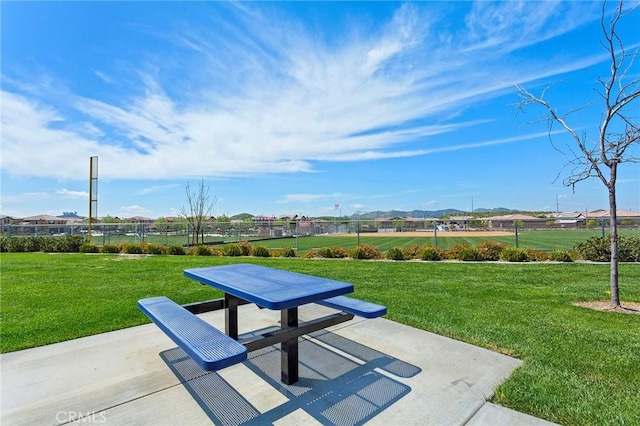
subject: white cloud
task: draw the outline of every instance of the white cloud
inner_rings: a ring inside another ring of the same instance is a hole
[[[78,191],[68,190],[64,188],[56,191],[56,193],[64,197],[64,198],[81,199],[88,199],[89,195],[89,193],[85,191]]]
[[[138,195],[144,195],[154,193],[161,192],[165,190],[175,188],[184,185],[178,184],[168,184],[164,185],[158,185],[145,188],[137,192]]]
[[[443,115],[455,116],[478,100],[498,96],[511,89],[494,81],[496,75],[504,81],[526,81],[590,65],[600,57],[545,65],[544,71],[527,68],[505,71],[485,65],[488,46],[502,46],[491,54],[497,55],[566,31],[581,23],[566,15],[561,21],[554,12],[559,4],[510,3],[476,4],[466,22],[473,37],[439,34],[420,5],[402,5],[381,32],[349,37],[337,46],[324,42],[297,22],[268,14],[244,4],[228,5],[247,26],[235,26],[229,21],[207,28],[174,29],[170,41],[196,58],[182,64],[180,90],[174,89],[175,81],[167,81],[160,70],[156,74],[140,71],[152,68],[146,63],[137,64],[142,90],[136,95],[126,93],[118,104],[59,91],[59,99],[38,99],[33,89],[22,94],[5,89],[2,93],[2,170],[12,175],[79,180],[86,178],[89,156],[99,156],[101,178],[161,179],[228,176],[267,173],[313,172],[314,161],[355,161],[423,155],[438,152],[475,148],[509,141],[495,141],[435,147],[432,136],[447,133],[483,122],[440,122]],[[96,75],[109,83],[118,77],[93,70]],[[429,41],[435,38],[454,41],[439,46]],[[141,193],[149,193],[163,188],[148,188]]]
[[[333,193],[329,194],[319,193],[314,194],[308,193],[302,193],[298,194],[287,194],[277,202],[284,203],[297,203],[312,202],[328,200],[336,200],[343,199],[346,195],[342,193]]]
[[[103,72],[96,70],[94,70],[93,73],[103,81],[107,83],[113,84],[115,80]]]
[[[150,210],[144,207],[137,205],[132,205],[128,206],[122,206],[120,209],[121,213],[125,215],[134,216],[142,216],[150,214],[151,212]]]
[[[472,50],[483,49],[490,53],[511,51],[540,42],[570,31],[583,24],[598,18],[600,11],[600,4],[596,3],[549,1],[512,0],[500,2],[477,1],[473,3],[472,10],[466,17],[468,36],[471,41],[467,48]]]

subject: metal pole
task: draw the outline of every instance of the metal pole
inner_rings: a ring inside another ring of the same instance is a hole
[[[94,217],[97,213],[97,201],[98,203],[97,194],[98,190],[97,186],[98,172],[98,156],[90,157],[90,165],[89,169],[90,173],[89,198],[89,214],[88,225],[87,240],[91,242],[92,224]]]
[[[434,244],[436,248],[438,247],[437,236],[437,221],[434,221]]]
[[[518,234],[518,225],[517,221],[514,222],[515,228],[515,247],[517,248],[519,247]]]
[[[92,217],[93,211],[92,213],[93,199],[92,195],[93,193],[93,157],[90,157],[90,163],[89,172],[90,176],[89,183],[89,210],[88,225],[87,240],[90,244],[91,240],[91,227]]]

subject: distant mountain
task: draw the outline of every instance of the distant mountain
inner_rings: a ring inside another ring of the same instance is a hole
[[[439,218],[444,216],[453,215],[462,216],[472,214],[469,212],[456,209],[444,209],[440,210],[423,210],[403,211],[399,210],[383,211],[375,211],[351,215],[352,218],[361,219],[383,218],[394,217],[430,218]],[[473,213],[485,214],[488,213],[514,213],[519,211],[500,207],[490,209],[482,208],[474,209]]]
[[[508,209],[503,207],[499,207],[497,208],[488,209],[484,208],[480,208],[474,209],[474,213],[513,213],[518,212],[518,210]]]
[[[368,219],[377,218],[400,217],[411,217],[415,218],[434,217],[440,217],[445,215],[458,214],[469,214],[466,212],[455,209],[442,209],[444,210],[427,211],[423,210],[403,211],[399,210],[383,211],[375,211],[352,215],[353,218]]]
[[[248,213],[239,213],[241,214],[232,215],[234,216],[230,217],[230,220],[244,220],[248,218],[252,218],[255,216]]]

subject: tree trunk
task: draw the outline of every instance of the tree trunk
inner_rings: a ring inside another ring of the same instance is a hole
[[[618,283],[618,271],[619,259],[618,242],[617,219],[616,190],[615,192],[615,169],[612,169],[612,177],[608,185],[609,191],[610,219],[610,249],[611,253],[610,268],[610,278],[611,306],[615,308],[620,306],[620,301]]]

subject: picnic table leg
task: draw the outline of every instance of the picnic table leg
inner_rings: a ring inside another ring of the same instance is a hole
[[[298,381],[299,377],[298,364],[298,337],[281,343],[281,381],[286,384],[290,385]],[[298,326],[298,307],[287,309],[281,311],[281,329],[296,327]]]
[[[230,337],[236,340],[238,339],[238,298],[229,294],[225,293],[225,333]]]

